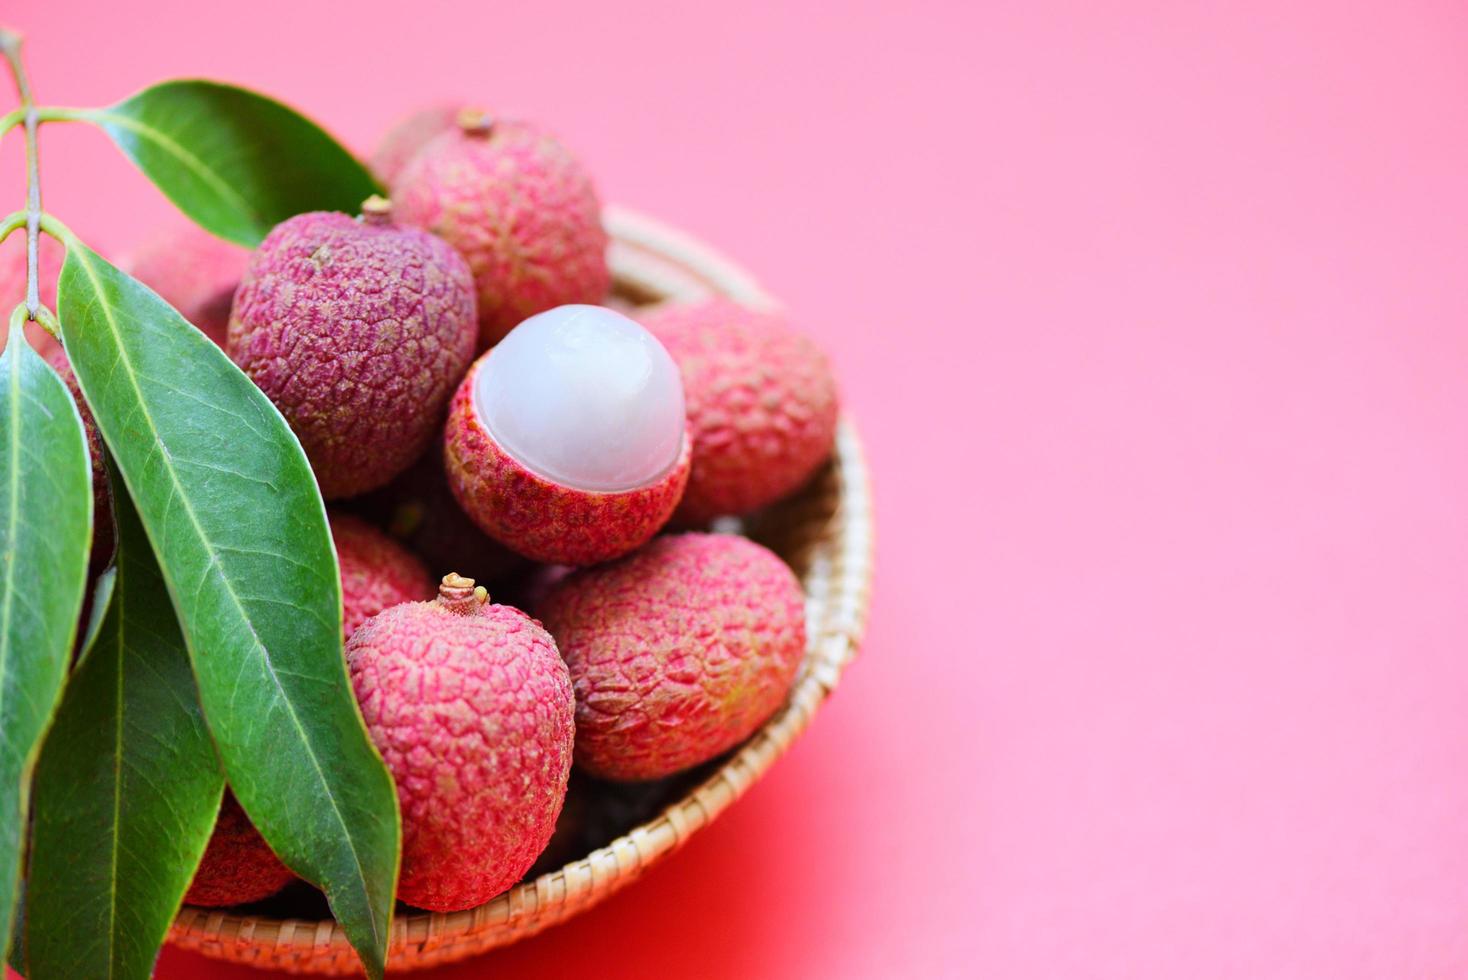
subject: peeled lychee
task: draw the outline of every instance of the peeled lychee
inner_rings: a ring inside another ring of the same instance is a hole
[[[777,501],[802,486],[831,455],[838,417],[838,398],[834,379],[825,356],[812,341],[791,329],[782,315],[755,311],[723,298],[692,304],[663,306],[644,315],[641,322],[661,341],[678,364],[683,382],[693,447],[690,480],[676,516],[679,521],[699,524],[717,516],[742,514]]]
[[[410,159],[391,188],[400,221],[437,233],[462,253],[473,271],[478,295],[479,349],[488,348],[525,318],[563,304],[601,302],[611,286],[606,256],[608,237],[601,223],[601,205],[591,181],[577,160],[554,138],[529,123],[491,119],[483,112],[464,110],[458,128],[435,137]]]
[[[495,604],[468,578],[445,576],[437,600],[397,605],[368,620],[350,639],[345,649],[353,685],[370,733],[394,777],[400,799],[403,828],[402,866],[398,897],[410,905],[438,912],[477,907],[518,881],[549,842],[564,800],[571,763],[575,707],[567,671],[548,632],[519,610]]]
[[[442,443],[435,442],[418,461],[388,485],[351,501],[353,510],[379,526],[432,569],[454,569],[490,587],[506,583],[530,563],[481,531],[458,506],[448,485],[443,463]]]
[[[11,235],[0,258],[0,351],[8,337],[9,312],[26,301],[27,279],[27,267],[25,233],[21,230]],[[57,308],[57,281],[65,254],[64,247],[53,238],[42,234],[38,242],[38,291],[40,304],[54,313]],[[37,322],[27,321],[24,332],[33,349],[44,356],[60,349],[59,343]]]
[[[782,704],[792,683],[806,647],[802,588],[790,569],[774,553],[740,536],[696,533],[661,537],[619,562],[576,572],[556,586],[536,609],[569,667],[576,696],[576,763],[593,776],[626,781],[659,779],[713,758],[747,738]]]
[[[475,323],[472,276],[463,260],[444,242],[421,231],[394,225],[385,200],[370,200],[360,221],[339,213],[316,212],[296,216],[275,227],[259,247],[236,294],[227,340],[229,354],[277,406],[301,441],[325,498],[347,497],[383,485],[411,464],[425,449],[442,419],[444,405],[474,354]]]
[[[564,306],[530,318],[475,363],[452,398],[445,440],[445,467],[451,489],[462,508],[487,534],[533,561],[586,565],[620,556],[649,540],[673,513],[687,478],[689,452],[679,372],[663,347],[637,323],[604,307]]]
[[[349,637],[363,622],[387,608],[405,602],[430,600],[436,593],[433,579],[419,560],[391,538],[361,519],[346,514],[330,513],[329,520],[340,568],[344,610],[343,624],[344,638]]]
[[[185,904],[208,907],[234,906],[260,901],[277,893],[293,880],[294,876],[277,858],[252,824],[232,794],[227,792],[212,836],[184,900]]]
[[[114,526],[111,508],[110,488],[106,469],[104,445],[89,407],[82,395],[75,374],[63,349],[58,343],[44,353],[45,359],[68,387],[80,414],[88,447],[91,467],[91,479],[94,502],[91,560],[94,569],[104,566],[110,561],[114,548]]]
[[[441,103],[420,110],[402,119],[386,133],[370,161],[370,169],[384,187],[390,187],[413,156],[435,137],[454,128],[462,106],[456,103]]]
[[[251,253],[241,246],[212,235],[190,222],[162,230],[143,243],[122,265],[129,273],[148,286],[217,344],[224,347],[234,294],[245,273]]]

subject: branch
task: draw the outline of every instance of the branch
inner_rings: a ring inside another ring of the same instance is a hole
[[[30,86],[21,55],[23,39],[19,33],[7,28],[0,28],[0,48],[13,76],[24,114],[27,172],[27,271],[26,306],[28,318],[35,320],[40,312],[38,243],[42,210],[39,180],[37,128],[38,118]]]

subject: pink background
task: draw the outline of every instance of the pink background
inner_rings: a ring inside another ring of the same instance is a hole
[[[289,99],[363,148],[395,117],[435,96],[465,94],[551,123],[594,169],[606,197],[675,221],[746,262],[832,351],[875,465],[880,537],[877,597],[865,652],[810,733],[747,799],[636,888],[551,934],[437,976],[1401,977],[1468,974],[1468,109],[1468,14],[1459,3],[1240,2],[994,3],[696,4],[10,2],[4,15],[31,36],[30,62],[42,101],[96,105],[168,76],[203,74],[247,83]],[[101,249],[124,248],[170,210],[92,131],[49,129],[43,155],[48,206]],[[259,977],[168,952],[162,977]],[[18,142],[0,152],[0,190],[20,206]]]

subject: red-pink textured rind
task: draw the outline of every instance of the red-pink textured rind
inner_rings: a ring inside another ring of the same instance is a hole
[[[228,347],[230,355],[279,408],[302,443],[326,498],[348,497],[385,484],[412,463],[432,440],[446,401],[472,357],[475,340],[473,282],[467,265],[447,244],[419,230],[355,220],[343,214],[318,212],[296,216],[277,226],[260,245],[237,292],[229,328]]]
[[[104,445],[89,407],[81,392],[74,372],[62,347],[54,343],[43,356],[67,386],[79,410],[88,446],[91,469],[91,480],[94,502],[91,560],[94,569],[104,566],[110,561],[114,548],[114,524],[111,509],[111,500],[105,461]]]
[[[281,863],[251,823],[231,793],[227,792],[212,836],[184,900],[184,904],[207,907],[225,907],[260,901],[277,893],[294,879],[294,875]]]
[[[25,302],[27,278],[25,234],[23,229],[11,235],[6,244],[6,250],[0,257],[0,351],[8,337],[9,313],[17,306]],[[38,293],[41,304],[54,313],[57,309],[57,280],[65,255],[64,246],[48,236],[42,236],[38,243]],[[38,323],[28,321],[25,326],[25,333],[33,348],[44,357],[60,349],[60,344]]]
[[[693,446],[692,474],[675,519],[698,524],[717,516],[742,514],[775,502],[801,487],[832,454],[839,409],[836,385],[826,357],[811,340],[792,330],[781,315],[754,311],[722,298],[693,304],[664,306],[642,316],[642,322],[665,346],[680,368]]]
[[[434,911],[452,911],[479,906],[521,879],[551,838],[564,798],[572,760],[574,704],[568,673],[548,632],[522,612],[505,606],[482,604],[476,613],[455,613],[437,601],[394,606],[366,622],[348,641],[347,656],[354,688],[370,733],[396,781],[403,819],[403,856],[398,898],[411,905]]]
[[[660,537],[620,562],[576,572],[555,587],[537,609],[570,669],[577,705],[576,763],[589,773],[607,779],[630,781],[662,778],[712,758],[742,742],[784,702],[806,647],[802,588],[790,569],[768,549],[736,535],[686,534]]]
[[[251,256],[248,249],[217,237],[191,223],[159,230],[121,263],[128,272],[148,286],[218,345],[224,347],[234,294],[245,273]]]
[[[329,519],[340,567],[344,611],[343,624],[344,638],[349,637],[363,622],[389,607],[406,602],[431,600],[436,594],[435,580],[418,559],[390,537],[359,518],[347,514],[329,513]]]
[[[455,127],[458,114],[462,106],[456,103],[442,103],[419,110],[400,120],[384,135],[369,163],[370,169],[384,187],[390,187],[413,156],[435,137]]]
[[[499,446],[480,419],[473,398],[476,377],[492,351],[478,359],[452,397],[445,435],[445,469],[451,490],[460,506],[484,532],[521,555],[537,561],[575,565],[596,563],[619,557],[642,545],[666,524],[680,500],[689,475],[690,441],[685,437],[677,462],[662,478],[646,487],[625,491],[603,492],[578,490],[558,484],[532,472]]]
[[[608,237],[602,225],[600,203],[591,180],[578,161],[554,138],[526,122],[497,121],[487,136],[469,134],[457,128],[432,139],[406,166],[391,189],[398,220],[433,231],[458,249],[472,268],[478,292],[479,350],[491,346],[527,317],[563,304],[601,302],[611,287],[606,255]]]

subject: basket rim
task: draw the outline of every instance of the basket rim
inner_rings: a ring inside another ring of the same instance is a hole
[[[817,596],[802,577],[807,593],[807,651],[785,704],[705,780],[645,822],[589,854],[517,885],[475,909],[446,913],[417,912],[393,915],[389,970],[413,969],[461,959],[533,934],[595,904],[629,884],[741,798],[802,733],[855,656],[865,629],[872,583],[874,532],[868,470],[859,437],[849,416],[842,413],[832,463],[839,488],[835,512],[821,529],[835,556],[834,577]],[[765,309],[779,305],[744,270],[708,246],[671,227],[626,208],[608,206],[604,220],[613,239],[611,256],[618,283],[667,300],[719,294]],[[356,968],[356,957],[336,920],[308,920],[184,906],[170,930],[169,943],[211,956],[304,972],[348,973]],[[683,282],[647,260],[676,255]]]

